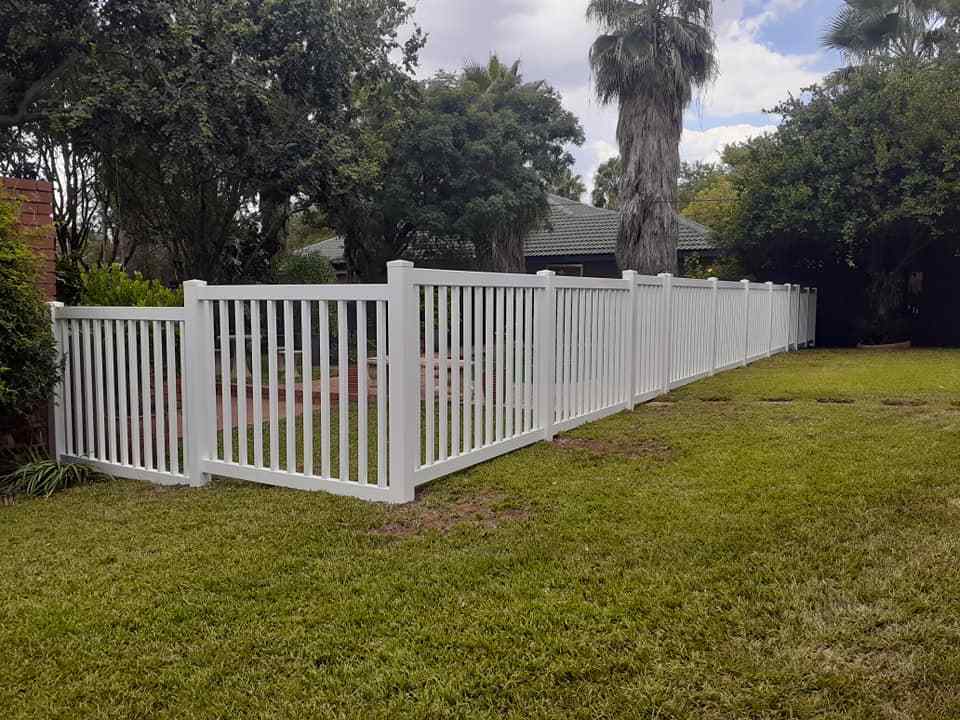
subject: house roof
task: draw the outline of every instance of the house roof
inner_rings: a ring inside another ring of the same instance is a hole
[[[598,208],[555,195],[548,195],[550,211],[547,221],[527,237],[525,247],[525,256],[589,255],[614,253],[616,246],[620,223],[620,211]],[[678,215],[679,236],[678,241],[678,251],[715,250],[717,246],[710,240],[710,229],[687,218]]]
[[[342,263],[344,260],[344,239],[338,236],[335,236],[326,240],[304,246],[297,253],[303,255],[320,254],[328,258],[333,264]]]
[[[555,195],[548,195],[549,215],[545,223],[526,237],[524,253],[526,257],[608,254],[614,253],[619,231],[620,211],[599,208]],[[682,216],[678,216],[678,251],[713,250],[717,247],[710,237],[711,229]],[[335,264],[344,262],[344,241],[340,236],[302,247],[301,254],[321,253]]]

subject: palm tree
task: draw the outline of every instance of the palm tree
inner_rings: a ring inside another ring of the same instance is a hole
[[[821,40],[825,46],[839,51],[860,63],[867,63],[886,58],[921,59],[935,55],[942,32],[943,21],[946,14],[940,0],[845,0],[845,6],[832,18]]]
[[[568,165],[552,177],[546,179],[547,192],[572,200],[579,202],[582,196],[586,191],[586,187],[583,181],[582,176],[573,172]]]
[[[624,170],[619,197],[622,215],[616,256],[621,269],[635,269],[645,273],[676,270],[677,219],[674,208],[679,162],[679,148],[683,111],[692,98],[693,88],[703,87],[716,73],[715,46],[712,31],[711,0],[590,0],[586,16],[600,25],[602,34],[595,40],[589,53],[597,96],[603,104],[619,100],[617,135]]]

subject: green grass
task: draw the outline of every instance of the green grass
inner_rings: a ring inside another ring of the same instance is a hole
[[[127,480],[68,490],[45,500],[24,499],[0,510],[0,703],[6,718],[412,717],[671,718],[951,718],[960,713],[960,352],[926,351],[892,354],[816,351],[778,357],[676,391],[674,403],[647,405],[431,484],[412,506],[396,507],[230,482],[199,490],[163,489]],[[924,405],[886,405],[889,398],[923,399]],[[816,402],[829,396],[853,399],[851,404]],[[763,402],[773,396],[798,398],[790,403]]]

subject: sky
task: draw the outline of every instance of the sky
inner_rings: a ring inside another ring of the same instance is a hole
[[[617,153],[616,136],[617,104],[602,106],[595,98],[586,56],[598,29],[585,19],[586,0],[414,0],[416,9],[412,20],[429,35],[426,46],[421,53],[418,77],[429,77],[439,70],[456,70],[468,62],[484,62],[494,52],[507,64],[519,58],[525,80],[546,80],[562,94],[564,105],[580,118],[587,141],[580,147],[570,147],[576,161],[575,172],[581,175],[589,191],[598,165]],[[811,85],[840,64],[840,56],[819,46],[819,36],[843,0],[720,0],[713,5],[720,77],[692,103],[685,115],[680,151],[683,161],[717,161],[724,145],[775,129],[778,118],[762,111]]]

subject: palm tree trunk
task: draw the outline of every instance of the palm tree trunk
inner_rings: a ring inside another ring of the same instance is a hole
[[[644,274],[655,274],[661,272],[676,273],[678,225],[674,207],[679,166],[679,144],[682,127],[682,107],[666,107],[665,99],[633,96],[622,98],[620,105],[617,133],[623,164],[623,175],[620,193],[621,223],[616,255],[620,270],[632,269]]]

